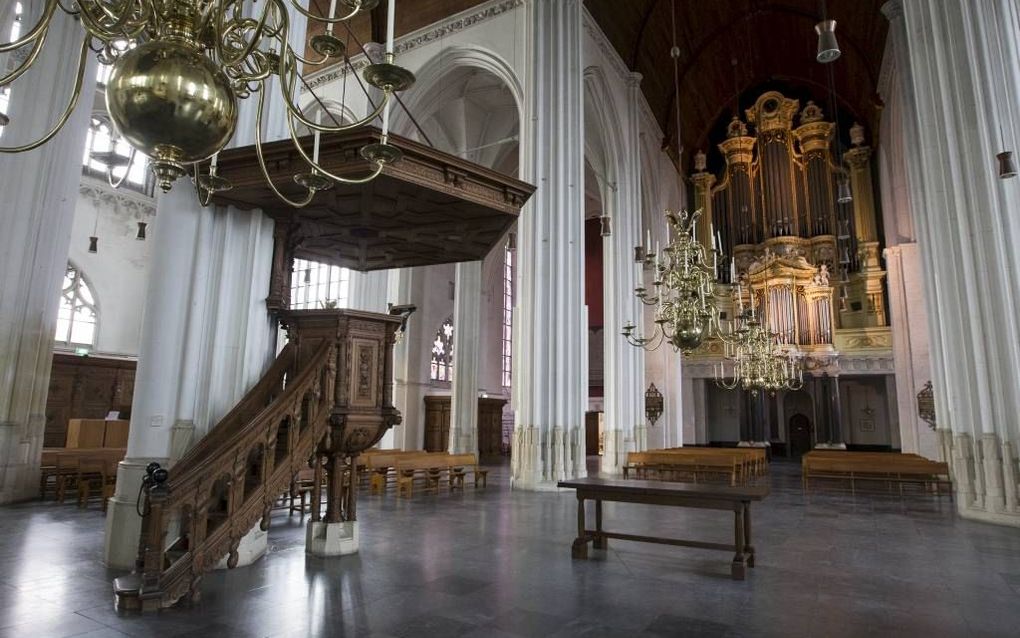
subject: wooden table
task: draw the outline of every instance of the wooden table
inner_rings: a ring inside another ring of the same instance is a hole
[[[559,482],[558,487],[575,489],[578,501],[578,536],[572,544],[572,556],[576,559],[587,558],[589,541],[597,549],[608,549],[608,538],[735,552],[731,567],[731,577],[736,580],[744,580],[746,567],[754,567],[755,551],[751,541],[751,526],[750,505],[752,501],[762,501],[769,493],[768,485],[738,487],[674,482],[586,478]],[[726,544],[645,536],[603,530],[602,501],[607,501],[734,511],[734,545]],[[586,529],[585,500],[595,500],[595,530]]]

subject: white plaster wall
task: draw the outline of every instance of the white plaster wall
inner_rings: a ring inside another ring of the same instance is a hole
[[[724,442],[740,442],[741,399],[738,390],[727,390],[719,388],[712,384],[705,383],[705,391],[707,412],[706,417],[706,441],[700,441],[706,443],[715,441]]]
[[[886,393],[885,376],[876,376],[864,379],[840,379],[840,397],[842,404],[842,428],[846,444],[893,446],[892,421]],[[869,420],[874,425],[872,430],[865,429]]]
[[[154,199],[125,189],[115,190],[104,183],[89,177],[83,177],[75,210],[68,257],[83,273],[96,298],[98,317],[96,338],[93,350],[95,354],[137,357],[145,298],[150,250],[153,241],[158,241],[151,226],[155,213]],[[136,240],[138,221],[149,224],[146,241]],[[98,236],[98,253],[88,253],[89,236]]]

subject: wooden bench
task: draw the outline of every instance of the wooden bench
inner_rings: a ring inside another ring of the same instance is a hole
[[[768,472],[768,463],[766,449],[762,447],[736,447],[730,448],[700,447],[686,446],[688,447],[669,448],[662,450],[653,450],[657,452],[674,452],[694,456],[723,456],[730,455],[740,459],[745,469],[744,474],[749,477],[765,476]]]
[[[746,468],[743,455],[723,453],[717,454],[690,453],[675,451],[631,452],[623,469],[624,478],[628,478],[632,472],[640,479],[678,480],[689,479],[695,483],[711,477],[721,477],[732,486],[745,483],[750,473]]]
[[[486,487],[488,470],[478,466],[477,454],[470,453],[466,454],[460,454],[450,455],[447,460],[450,470],[450,488],[458,487],[463,489],[465,476],[469,473],[473,475],[475,488]]]
[[[592,542],[596,549],[608,549],[608,538],[735,552],[731,564],[731,578],[738,580],[744,580],[747,566],[753,568],[755,563],[755,550],[751,538],[750,502],[763,500],[769,493],[768,485],[734,487],[728,486],[654,481],[587,478],[559,482],[558,487],[575,489],[578,503],[578,535],[572,546],[572,557],[576,559],[588,558],[588,543]],[[606,531],[603,527],[602,501],[733,511],[734,515],[734,544],[730,544],[656,537]],[[595,500],[595,530],[586,529],[585,500]]]
[[[802,488],[807,494],[812,479],[833,479],[849,482],[852,494],[856,493],[857,481],[883,482],[897,485],[902,496],[904,484],[916,483],[937,494],[941,494],[944,486],[951,495],[951,480],[947,463],[932,461],[916,455],[908,454],[835,451],[812,451],[802,457]]]
[[[397,483],[397,477],[396,468],[398,461],[405,461],[418,458],[435,458],[445,456],[445,452],[430,453],[418,450],[414,451],[397,451],[382,452],[366,455],[362,455],[356,463],[368,475],[370,492],[374,494],[384,492],[386,488]]]
[[[54,478],[56,499],[63,504],[69,490],[77,491],[79,506],[85,506],[89,500],[93,487],[100,492],[104,509],[108,498],[112,496],[115,485],[118,462],[124,458],[126,450],[122,448],[47,448],[44,457],[47,463],[52,463],[43,480],[43,496],[49,478]]]
[[[476,454],[464,454],[430,453],[423,455],[398,458],[395,465],[398,496],[404,495],[412,497],[415,482],[424,483],[425,489],[437,492],[445,477],[449,489],[463,489],[465,476],[469,473],[474,475],[475,488],[486,486],[488,470],[479,468]]]

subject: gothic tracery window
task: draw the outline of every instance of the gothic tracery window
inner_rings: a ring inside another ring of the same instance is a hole
[[[73,264],[68,263],[65,273],[58,312],[55,340],[59,344],[90,346],[94,345],[97,319],[95,297],[80,271]]]
[[[454,328],[452,318],[448,318],[439,329],[433,342],[430,369],[430,379],[434,381],[452,382],[453,368],[453,332]]]

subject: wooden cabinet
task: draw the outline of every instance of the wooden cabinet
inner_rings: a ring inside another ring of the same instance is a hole
[[[487,397],[478,399],[478,447],[480,456],[499,456],[502,451],[502,414],[506,399]],[[425,427],[424,442],[425,450],[431,452],[448,451],[451,417],[451,396],[425,396]]]
[[[64,447],[68,437],[68,424],[71,419],[104,419],[110,411],[130,412],[136,365],[135,361],[54,353],[46,412],[46,426],[44,436],[44,447]]]

